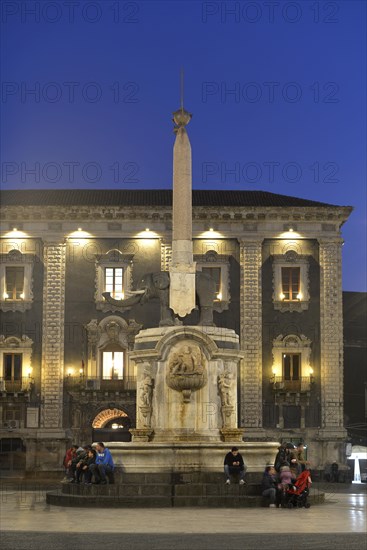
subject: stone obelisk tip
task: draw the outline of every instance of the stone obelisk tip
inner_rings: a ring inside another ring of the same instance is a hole
[[[192,227],[192,170],[191,145],[185,128],[193,116],[183,108],[183,98],[180,109],[173,113],[174,131],[176,135],[173,157],[173,226],[172,259],[170,270],[170,308],[179,316],[183,317],[190,313],[195,307],[195,276],[196,268],[193,258]]]

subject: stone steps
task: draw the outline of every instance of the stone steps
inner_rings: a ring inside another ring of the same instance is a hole
[[[225,485],[223,473],[194,472],[186,474],[160,474],[121,474],[117,478],[119,482],[115,484],[99,485],[93,485],[62,483],[60,489],[46,493],[46,499],[48,504],[63,506],[94,507],[186,507],[223,507],[230,508],[263,506],[264,501],[261,495],[261,484],[254,482],[248,482],[243,487],[236,483]],[[324,499],[324,494],[315,491],[310,495],[310,504],[321,503]],[[251,479],[255,480],[257,476],[247,476]]]

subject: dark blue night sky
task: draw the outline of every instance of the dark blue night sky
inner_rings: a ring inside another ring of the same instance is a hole
[[[185,107],[194,115],[188,129],[193,149],[193,188],[264,190],[342,205],[353,205],[355,209],[344,229],[344,290],[366,290],[366,188],[365,65],[366,3],[361,1],[232,2],[170,1],[2,1],[1,5],[2,13],[1,167],[3,188],[170,188],[172,183],[172,149],[174,138],[170,114],[179,107],[179,77],[181,65],[185,71]]]

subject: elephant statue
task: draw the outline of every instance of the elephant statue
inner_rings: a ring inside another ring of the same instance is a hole
[[[131,291],[128,298],[121,300],[117,300],[111,297],[110,292],[104,292],[103,295],[106,301],[118,307],[130,307],[139,304],[143,304],[152,299],[158,298],[160,300],[161,312],[160,326],[172,326],[182,324],[169,306],[169,296],[170,276],[169,272],[161,271],[160,272],[148,273],[143,276],[138,285],[136,291]],[[216,295],[215,281],[208,274],[201,272],[197,272],[195,277],[196,291],[196,301],[200,314],[199,325],[214,326],[213,319],[213,305]]]

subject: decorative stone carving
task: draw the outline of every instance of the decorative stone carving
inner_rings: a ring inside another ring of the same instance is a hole
[[[218,376],[217,380],[218,384],[218,391],[220,396],[221,402],[221,412],[222,416],[223,428],[230,427],[232,423],[231,422],[231,417],[234,412],[233,387],[233,383],[230,372],[224,372]]]
[[[169,372],[166,377],[166,382],[169,387],[177,391],[182,392],[184,402],[189,404],[191,397],[191,393],[204,387],[207,382],[207,378],[206,359],[201,349],[198,345],[190,343],[190,345],[183,343],[171,353],[168,363],[168,368]]]
[[[144,427],[150,428],[151,424],[152,406],[152,397],[153,391],[154,381],[148,372],[144,372],[144,377],[141,383],[140,388],[139,396],[140,402],[139,409],[144,420]]]

